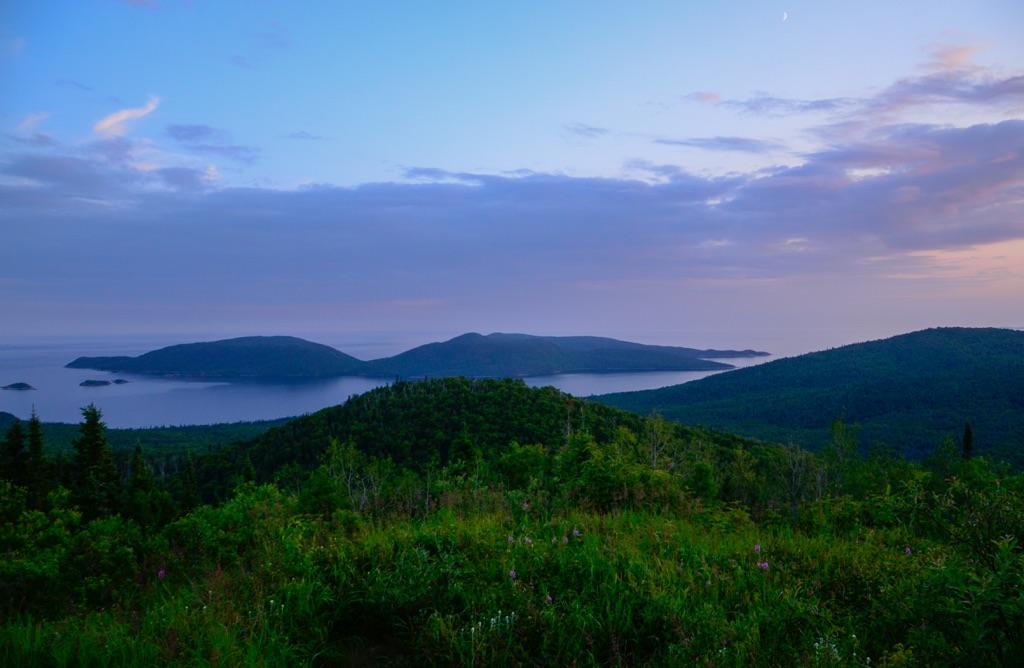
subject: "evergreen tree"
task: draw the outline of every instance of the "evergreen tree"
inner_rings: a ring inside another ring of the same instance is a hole
[[[182,509],[186,512],[196,507],[201,504],[201,499],[198,488],[198,478],[195,463],[191,451],[189,451],[187,457],[185,469],[183,474],[182,485]]]
[[[101,411],[91,404],[82,409],[83,421],[79,427],[79,437],[72,442],[76,452],[73,468],[73,497],[86,519],[90,519],[118,513],[121,503],[121,482],[110,446],[105,437],[105,425],[101,420]]]
[[[144,527],[160,527],[174,516],[174,503],[167,490],[158,484],[149,465],[145,459],[141,445],[136,443],[130,465],[130,475],[125,513]]]
[[[31,508],[41,509],[52,486],[49,465],[44,454],[44,438],[41,423],[34,409],[33,410],[28,425],[27,483],[29,491],[28,500]]]
[[[151,491],[153,487],[153,475],[151,470],[144,458],[142,448],[140,444],[136,443],[130,465],[130,469],[129,492],[133,494],[138,493],[147,493]]]
[[[25,486],[27,482],[27,457],[25,451],[25,436],[20,421],[15,421],[7,431],[0,455],[0,478],[5,479],[18,486]]]
[[[973,457],[973,435],[970,423],[966,423],[964,429],[962,444],[962,455],[963,459],[968,460]]]

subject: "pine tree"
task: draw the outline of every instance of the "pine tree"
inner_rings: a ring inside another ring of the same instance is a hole
[[[41,424],[34,408],[28,424],[28,444],[27,481],[29,492],[28,500],[31,508],[41,509],[50,490],[51,486],[50,468],[44,453],[44,438]]]
[[[83,421],[79,427],[79,436],[73,443],[76,452],[73,470],[73,498],[79,506],[86,520],[118,513],[121,505],[121,483],[110,446],[105,437],[105,425],[101,420],[101,411],[91,404],[82,409]]]
[[[970,460],[973,456],[973,435],[970,423],[966,423],[964,429],[962,441],[962,456],[964,460]]]
[[[0,454],[0,478],[5,479],[18,486],[25,486],[27,482],[27,457],[25,451],[25,436],[20,421],[15,421],[7,431]]]

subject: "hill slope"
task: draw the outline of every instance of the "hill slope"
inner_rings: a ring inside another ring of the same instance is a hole
[[[137,357],[81,357],[66,365],[71,368],[83,368],[157,375],[169,375],[199,378],[310,378],[329,377],[354,373],[362,367],[362,361],[328,346],[307,341],[296,337],[280,336],[267,337],[255,336],[216,341],[176,345],[149,352]]]
[[[389,458],[396,463],[421,467],[433,461],[443,465],[455,459],[472,459],[474,452],[491,461],[513,442],[542,445],[555,452],[566,442],[567,433],[585,430],[601,443],[612,440],[621,426],[639,435],[645,426],[640,416],[610,407],[581,400],[550,387],[532,388],[519,379],[469,379],[460,377],[411,382],[400,381],[350,398],[345,404],[327,408],[308,416],[299,417],[252,440],[215,453],[205,460],[207,489],[215,489],[250,462],[261,479],[271,479],[284,468],[309,469],[315,466],[333,438],[352,441],[365,454]],[[733,435],[674,425],[675,437],[724,448],[753,446],[754,442]]]
[[[946,436],[958,437],[967,421],[972,424],[978,454],[997,456],[1018,465],[1024,464],[1024,332],[1002,329],[937,328],[780,360],[658,390],[603,395],[594,400],[641,413],[656,410],[669,419],[731,431],[750,436],[818,448],[827,441],[830,422],[838,417],[860,426],[862,444],[882,441],[914,458],[930,453]]]
[[[698,350],[689,348],[647,345],[600,337],[557,337],[496,333],[488,335],[468,333],[444,342],[426,344],[395,356],[367,363],[367,369],[379,375],[409,377],[437,376],[512,377],[548,375],[563,373],[601,373],[681,370],[707,370],[728,369],[732,366],[704,358],[753,356],[765,354],[750,350],[740,351]]]

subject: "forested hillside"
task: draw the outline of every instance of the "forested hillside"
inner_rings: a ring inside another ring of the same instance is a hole
[[[290,336],[252,336],[217,341],[175,345],[152,351],[136,357],[79,357],[66,365],[71,368],[82,368],[145,374],[205,378],[268,378],[273,379],[330,377],[352,373],[362,366],[363,362],[331,347]]]
[[[821,454],[643,417],[516,381],[452,379],[386,386],[208,455],[189,456],[180,473],[163,481],[151,471],[142,442],[125,471],[118,471],[98,410],[85,408],[72,458],[61,468],[45,455],[45,433],[38,419],[8,427],[0,461],[0,663],[7,665],[762,665],[1013,665],[1024,650],[1024,551],[1024,480],[964,448],[936,447],[923,466],[879,450],[862,457],[844,424],[835,423]]]
[[[600,337],[553,337],[498,333],[487,335],[469,333],[442,342],[430,343],[390,357],[364,362],[327,346],[292,337],[248,337],[171,346],[133,357],[80,357],[69,363],[67,367],[208,379],[304,379],[351,375],[392,378],[417,378],[462,375],[472,377],[517,377],[571,373],[603,373],[681,370],[727,370],[731,365],[710,359],[759,356],[767,353],[749,350],[700,350],[682,347],[648,345]]]
[[[600,337],[559,337],[496,333],[487,335],[470,333],[442,342],[427,344],[392,357],[368,362],[367,371],[379,375],[412,378],[451,376],[492,377],[514,377],[548,375],[566,373],[602,373],[674,370],[711,370],[732,368],[729,364],[713,360],[713,358],[748,357],[766,354],[749,350],[737,351],[703,350],[680,347],[647,345]]]
[[[753,437],[818,449],[827,441],[831,422],[839,417],[858,428],[860,441],[865,447],[881,442],[909,457],[921,459],[945,438],[961,439],[966,424],[971,424],[976,451],[1020,466],[1024,465],[1024,332],[1005,329],[937,328],[775,361],[657,390],[604,395],[594,400],[645,414],[655,410],[669,419],[731,431]]]

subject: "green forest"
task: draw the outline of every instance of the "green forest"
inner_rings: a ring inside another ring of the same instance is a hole
[[[174,451],[174,467],[141,430],[129,455],[116,452],[98,409],[86,406],[69,450],[50,446],[48,428],[37,417],[7,426],[0,455],[0,664],[16,666],[199,665],[230,666],[502,665],[866,666],[1014,665],[1024,653],[1024,475],[976,447],[972,427],[961,424],[956,437],[937,440],[918,463],[902,457],[895,437],[865,449],[855,428],[837,419],[813,450],[664,421],[510,380],[447,378],[382,386],[337,406],[250,434],[225,433],[220,445]]]
[[[644,414],[655,410],[667,418],[690,424],[700,424],[774,442],[793,443],[815,450],[828,440],[832,421],[839,418],[856,427],[864,447],[883,444],[912,459],[926,458],[940,441],[960,435],[966,422],[972,425],[978,453],[1024,467],[1024,331],[995,328],[933,328],[884,339],[786,358],[661,389],[603,395],[595,400]]]

